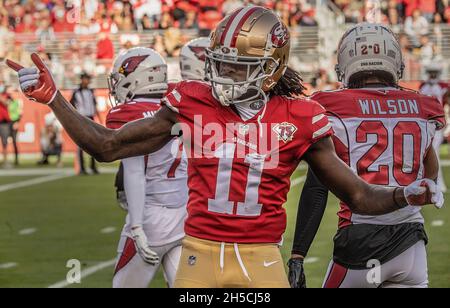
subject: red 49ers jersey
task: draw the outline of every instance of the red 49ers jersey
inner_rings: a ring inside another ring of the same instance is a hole
[[[311,97],[316,100],[326,109],[335,134],[333,138],[337,153],[341,159],[351,167],[353,171],[369,183],[393,187],[406,186],[424,177],[424,158],[431,145],[435,132],[445,125],[443,106],[434,98],[422,95],[412,91],[392,89],[359,89],[357,90],[343,90],[327,92],[319,92]],[[389,214],[375,217],[352,214],[348,206],[342,203],[339,214],[340,220],[340,228],[352,223],[362,223],[388,225],[410,222],[423,222],[423,218],[420,213],[420,207],[407,207],[396,212]]]
[[[185,228],[187,234],[198,238],[215,241],[234,243],[279,243],[286,228],[286,214],[283,206],[290,188],[290,178],[304,154],[312,144],[321,139],[332,135],[332,131],[324,110],[319,104],[310,100],[292,99],[281,97],[273,97],[261,111],[252,119],[245,121],[230,107],[224,107],[212,96],[210,86],[206,83],[192,81],[181,83],[161,102],[178,114],[178,120],[183,130],[184,142],[188,155],[188,182],[189,188],[188,217]]]

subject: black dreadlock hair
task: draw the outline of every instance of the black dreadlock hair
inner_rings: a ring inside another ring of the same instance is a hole
[[[306,89],[303,85],[303,80],[299,73],[292,69],[288,67],[284,75],[280,79],[274,88],[270,92],[270,96],[278,96],[297,97],[305,94]]]

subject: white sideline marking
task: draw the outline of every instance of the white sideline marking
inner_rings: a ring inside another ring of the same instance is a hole
[[[302,176],[297,178],[293,180],[292,179],[291,186],[292,187],[302,184],[306,179],[306,176]]]
[[[112,233],[116,231],[116,228],[114,227],[105,227],[107,228],[103,228],[100,232],[103,234],[108,234]]]
[[[442,220],[434,220],[433,222],[432,220],[431,226],[434,227],[440,227],[444,226],[444,221]]]
[[[0,269],[8,269],[13,268],[18,266],[18,264],[13,262],[8,263],[0,264]]]
[[[73,171],[69,173],[62,173],[51,175],[46,176],[14,183],[2,185],[0,185],[0,192],[3,192],[15,189],[36,185],[68,177],[75,175]]]
[[[319,258],[315,257],[308,257],[310,258],[306,258],[304,262],[306,264],[310,264],[315,263],[319,261]]]
[[[27,228],[29,229],[24,229],[20,231],[19,230],[19,235],[30,235],[36,232],[38,230],[35,228]]]
[[[113,259],[108,261],[102,262],[94,266],[86,268],[85,270],[81,271],[81,279],[84,279],[96,273],[97,272],[109,267],[114,266],[116,263],[116,259]],[[49,288],[64,288],[72,284],[68,283],[66,279],[62,281],[58,282],[48,287]]]
[[[0,169],[0,176],[32,176],[47,175],[67,173],[74,173],[74,168],[57,168],[53,169],[45,168],[28,168],[26,169],[10,169],[6,170],[4,169]],[[113,174],[117,172],[118,168],[114,167],[101,167],[99,169],[100,173],[107,174]]]

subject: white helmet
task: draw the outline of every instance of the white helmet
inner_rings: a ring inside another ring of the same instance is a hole
[[[114,64],[113,69],[108,79],[110,93],[115,99],[117,104],[122,104],[131,101],[137,95],[160,94],[165,94],[168,88],[167,73],[167,64],[161,55],[151,48],[137,47],[129,50],[118,56]]]
[[[432,62],[427,65],[426,65],[425,69],[427,73],[435,73],[439,75],[442,73],[443,69],[442,64],[437,62]]]
[[[183,80],[205,80],[205,70],[206,50],[210,45],[210,39],[206,37],[202,37],[200,38],[194,39],[185,44],[181,50],[180,57],[180,63],[181,75]]]
[[[404,65],[402,53],[400,45],[393,32],[387,27],[381,24],[361,23],[349,29],[342,38],[338,48],[338,63],[336,66],[336,72],[339,80],[347,87],[351,78],[362,73],[367,73],[371,74],[381,72],[392,76],[393,83],[396,83],[403,77]]]

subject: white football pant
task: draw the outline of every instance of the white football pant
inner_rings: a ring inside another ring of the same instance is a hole
[[[157,273],[161,265],[162,267],[166,281],[169,287],[172,287],[174,282],[182,251],[181,240],[167,245],[156,247],[151,247],[152,250],[157,253],[160,259],[159,265],[154,266],[145,262],[137,252],[135,246],[134,241],[130,238],[122,237],[119,244],[118,255],[118,260],[116,264],[116,268],[113,283],[113,288],[147,288]]]
[[[376,268],[364,270],[355,270],[349,269],[337,264],[332,261],[328,269],[323,286],[325,288],[428,288],[428,282],[427,254],[424,241],[421,241],[416,244],[397,257]],[[369,265],[375,265],[375,262]]]

